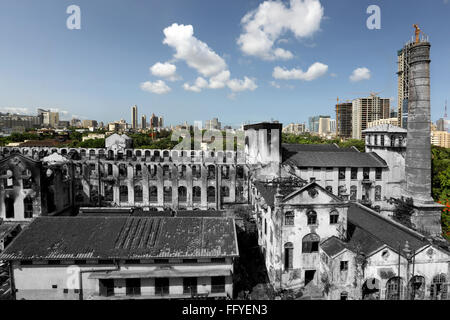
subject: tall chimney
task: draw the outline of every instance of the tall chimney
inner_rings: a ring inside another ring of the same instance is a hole
[[[406,179],[406,195],[414,200],[414,211],[411,220],[416,229],[425,233],[436,236],[441,236],[441,206],[433,201],[431,194],[431,142],[430,137],[431,133],[430,110],[430,42],[418,42],[411,45],[409,49],[410,60],[409,71],[408,127],[407,138],[407,148],[405,161]]]

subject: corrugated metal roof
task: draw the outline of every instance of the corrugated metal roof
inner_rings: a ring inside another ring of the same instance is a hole
[[[135,259],[158,258],[208,257],[215,257],[234,256],[238,255],[234,219],[230,218],[156,217],[120,217],[38,217],[20,234],[0,256],[0,259],[10,260],[39,259]]]
[[[334,167],[332,168],[341,167],[353,167],[362,168],[367,167],[371,168],[384,167],[388,167],[385,161],[374,153],[350,152],[342,152],[330,151],[326,152],[320,151],[305,151],[295,153],[284,159],[283,164],[293,165],[299,167]]]

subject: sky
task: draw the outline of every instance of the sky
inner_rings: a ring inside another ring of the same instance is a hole
[[[380,97],[391,98],[391,106],[397,106],[397,52],[414,34],[413,24],[417,23],[431,41],[431,97],[432,121],[443,116],[445,100],[450,97],[450,0],[444,0],[320,0],[250,1],[234,0],[154,0],[70,0],[1,0],[0,8],[0,113],[5,111],[35,114],[38,107],[58,110],[62,119],[75,117],[106,122],[123,119],[131,122],[131,106],[137,104],[139,115],[146,114],[148,119],[154,113],[164,117],[166,125],[206,120],[216,116],[225,125],[238,126],[243,123],[276,120],[285,124],[306,122],[311,115],[330,115],[334,119],[336,98],[343,100],[366,96],[371,92],[380,92]],[[380,29],[369,29],[367,8],[375,4],[381,9]],[[67,22],[73,12],[65,12],[71,4],[80,7],[80,29],[68,29]]]

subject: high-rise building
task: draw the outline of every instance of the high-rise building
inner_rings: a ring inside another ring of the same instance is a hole
[[[218,118],[213,118],[210,120],[206,120],[205,123],[205,129],[208,130],[220,130],[221,128],[221,122],[218,121]]]
[[[147,128],[147,124],[146,117],[147,116],[143,115],[141,117],[141,129],[145,130]]]
[[[343,139],[348,139],[352,137],[352,113],[353,107],[352,103],[349,102],[345,103],[338,103],[336,106],[336,120],[337,132],[337,136]]]
[[[319,135],[326,135],[330,133],[331,133],[331,126],[330,121],[331,123],[331,117],[329,116],[320,115],[318,116],[314,116],[309,118],[309,127],[310,133],[316,134]]]
[[[70,122],[70,125],[73,127],[81,127],[82,124],[80,119],[74,118],[72,118]]]
[[[397,73],[398,77],[398,98],[397,102],[398,106],[398,110],[397,114],[399,126],[407,130],[408,107],[409,89],[409,75],[410,57],[409,50],[412,44],[411,42],[408,42],[402,49],[397,51],[398,61],[398,69]]]
[[[362,131],[366,129],[368,123],[377,120],[382,119],[389,118],[390,114],[390,99],[384,99],[372,94],[370,97],[353,99],[352,104],[352,139],[363,139],[365,135]]]
[[[82,127],[85,128],[95,128],[93,129],[97,128],[97,124],[98,125],[96,120],[83,120],[82,123]]]
[[[288,125],[282,130],[284,133],[295,134],[301,134],[305,132],[306,130],[306,126],[303,122],[303,124],[296,123],[292,123]]]
[[[159,116],[158,123],[159,128],[163,128],[164,127],[164,123],[162,115],[160,118]]]
[[[7,131],[14,132],[21,132],[26,129],[33,128],[39,128],[41,125],[41,118],[38,116],[23,115],[6,113],[6,114],[0,113],[0,131],[9,132]]]
[[[59,113],[57,112],[52,112],[49,110],[38,109],[38,118],[39,116],[42,120],[43,127],[44,126],[53,128],[57,128],[59,124]]]
[[[138,112],[137,105],[134,105],[132,108],[131,113],[132,117],[131,121],[132,129],[137,129],[138,127]]]
[[[159,118],[153,113],[150,119],[150,127],[153,129],[155,129],[159,127]]]

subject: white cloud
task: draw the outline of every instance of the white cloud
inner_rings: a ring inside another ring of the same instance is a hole
[[[371,73],[369,69],[365,67],[361,67],[363,68],[358,68],[353,71],[349,78],[351,82],[359,82],[357,81],[367,80],[371,78]]]
[[[274,81],[270,81],[270,85],[274,87],[279,89],[281,86],[279,84]]]
[[[338,75],[335,73],[331,73],[330,76],[334,78],[336,78]]]
[[[276,79],[291,80],[295,79],[298,80],[311,81],[320,77],[324,75],[328,71],[328,66],[322,63],[316,62],[310,66],[306,72],[300,69],[295,69],[288,70],[284,68],[278,66],[274,68],[273,73],[273,77]]]
[[[198,77],[196,80],[194,85],[192,85],[192,86],[187,83],[185,83],[183,84],[183,88],[187,91],[197,92],[201,92],[202,89],[208,87],[208,81],[201,77]]]
[[[291,52],[281,48],[274,48],[274,45],[278,38],[290,30],[298,39],[311,37],[316,32],[320,29],[320,24],[324,14],[324,10],[319,0],[290,0],[290,6],[288,7],[280,1],[266,1],[260,4],[258,8],[248,13],[242,18],[241,22],[244,31],[238,38],[237,43],[245,54],[259,57],[266,60],[283,59],[289,59],[294,56]],[[280,44],[285,41],[279,41]]]
[[[30,114],[30,112],[28,108],[24,107],[1,107],[0,110],[0,112],[6,113],[17,114],[21,114],[23,115]]]
[[[244,77],[244,80],[234,79],[231,80],[227,82],[227,86],[234,92],[238,92],[248,90],[252,91],[256,89],[258,87],[253,79],[247,78],[249,77]]]
[[[197,70],[202,75],[206,77],[211,77],[227,69],[226,63],[223,58],[218,55],[203,42],[194,37],[193,25],[179,25],[175,23],[164,29],[163,32],[165,36],[163,43],[173,47],[176,51],[174,57],[183,60],[191,67]]]
[[[147,81],[140,84],[140,88],[144,91],[153,92],[151,93],[160,94],[165,94],[171,91],[171,89],[164,81],[160,80],[153,82]]]
[[[168,62],[163,63],[159,62],[158,62],[151,67],[150,68],[150,72],[155,76],[165,78],[169,80],[169,81],[173,81],[180,80],[180,78],[176,73],[176,67],[175,65]]]
[[[209,84],[209,88],[213,89],[217,89],[225,87],[225,86],[228,81],[230,77],[230,72],[227,70],[225,70],[215,76],[210,78]]]

